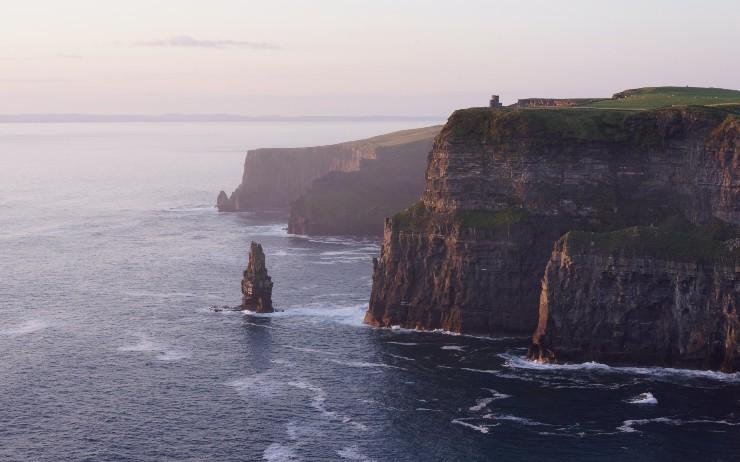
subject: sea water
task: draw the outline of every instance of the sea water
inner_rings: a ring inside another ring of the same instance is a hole
[[[285,213],[219,214],[212,205],[220,188],[229,191],[239,184],[245,151],[250,148],[313,145],[356,139],[414,126],[411,122],[317,123],[0,124],[0,460],[17,461],[336,461],[480,461],[537,460],[560,461],[736,460],[740,447],[740,375],[655,368],[616,368],[594,363],[553,366],[525,361],[527,338],[483,338],[372,328],[362,324],[371,286],[372,257],[379,255],[379,241],[344,238],[314,238],[287,234]],[[274,288],[275,315],[254,315],[209,309],[214,305],[238,305],[241,278],[251,240],[263,243]]]

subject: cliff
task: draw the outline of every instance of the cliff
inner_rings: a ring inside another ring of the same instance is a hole
[[[529,334],[537,327],[541,282],[555,241],[570,230],[605,232],[631,226],[661,224],[681,216],[696,226],[716,220],[738,223],[740,209],[738,175],[740,163],[735,142],[738,130],[738,109],[688,106],[645,111],[620,111],[585,109],[498,109],[478,108],[455,111],[435,141],[426,172],[426,186],[420,203],[386,220],[381,255],[375,264],[371,300],[365,321],[374,325],[446,330],[483,334],[518,333]]]
[[[700,228],[689,232],[668,231],[660,228],[630,228],[609,233],[570,232],[557,242],[545,270],[539,308],[539,322],[529,354],[532,359],[570,361],[598,361],[616,364],[641,364],[720,369],[727,371],[740,370],[740,243],[736,231],[726,228],[719,233]]]
[[[250,150],[245,159],[242,182],[230,196],[222,190],[217,199],[217,206],[220,211],[247,211],[271,209],[284,209],[306,192],[314,181],[331,172],[350,172],[359,170],[363,161],[369,159],[377,159],[378,150],[383,149],[391,150],[398,146],[430,139],[438,132],[439,126],[418,129],[406,130],[367,139],[325,146],[296,148],[274,148]]]
[[[390,146],[379,146],[375,152],[375,159],[362,159],[358,170],[353,172],[332,172],[314,181],[305,193],[291,204],[288,228],[289,233],[311,235],[382,235],[384,218],[394,214],[415,202],[424,189],[424,173],[427,157],[432,147],[433,135],[422,139]],[[436,134],[434,130],[428,130],[429,135]]]

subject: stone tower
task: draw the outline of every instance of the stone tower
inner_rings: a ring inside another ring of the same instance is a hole
[[[243,297],[242,302],[242,308],[259,313],[269,313],[274,311],[272,304],[271,298],[273,283],[267,271],[265,260],[265,255],[261,245],[253,241],[250,247],[249,260],[247,268],[244,272],[244,276],[241,284]]]
[[[492,95],[490,101],[490,108],[498,108],[502,107],[502,103],[500,103],[499,99],[499,95]]]

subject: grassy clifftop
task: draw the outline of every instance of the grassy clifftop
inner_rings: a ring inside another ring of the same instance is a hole
[[[613,98],[599,101],[586,105],[588,107],[607,109],[619,109],[636,110],[651,109],[674,106],[693,105],[701,105],[710,106],[730,104],[740,104],[740,91],[728,89],[695,87],[646,87],[627,90],[615,94]]]
[[[563,237],[565,247],[574,253],[586,252],[607,255],[616,255],[624,252],[678,260],[695,261],[703,259],[711,261],[724,261],[734,264],[740,256],[740,235],[737,228],[724,223],[715,223],[711,225],[699,226],[669,224],[656,227],[635,226],[614,231],[599,233],[580,231],[571,231]]]
[[[651,139],[650,132],[659,128],[658,118],[669,119],[678,116],[688,115],[702,118],[718,125],[728,118],[740,116],[740,105],[714,106],[691,105],[693,106],[664,108],[642,111],[620,110],[604,110],[593,108],[506,109],[473,108],[454,111],[442,133],[452,140],[462,141],[491,142],[502,145],[524,141],[530,144],[537,143],[551,143],[564,140],[583,141],[625,141],[631,139],[637,141]]]

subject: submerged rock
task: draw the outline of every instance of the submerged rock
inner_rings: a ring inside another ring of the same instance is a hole
[[[271,298],[272,293],[273,283],[267,271],[265,260],[265,255],[261,245],[253,241],[250,247],[249,262],[242,281],[242,308],[259,313],[269,313],[274,311]]]

